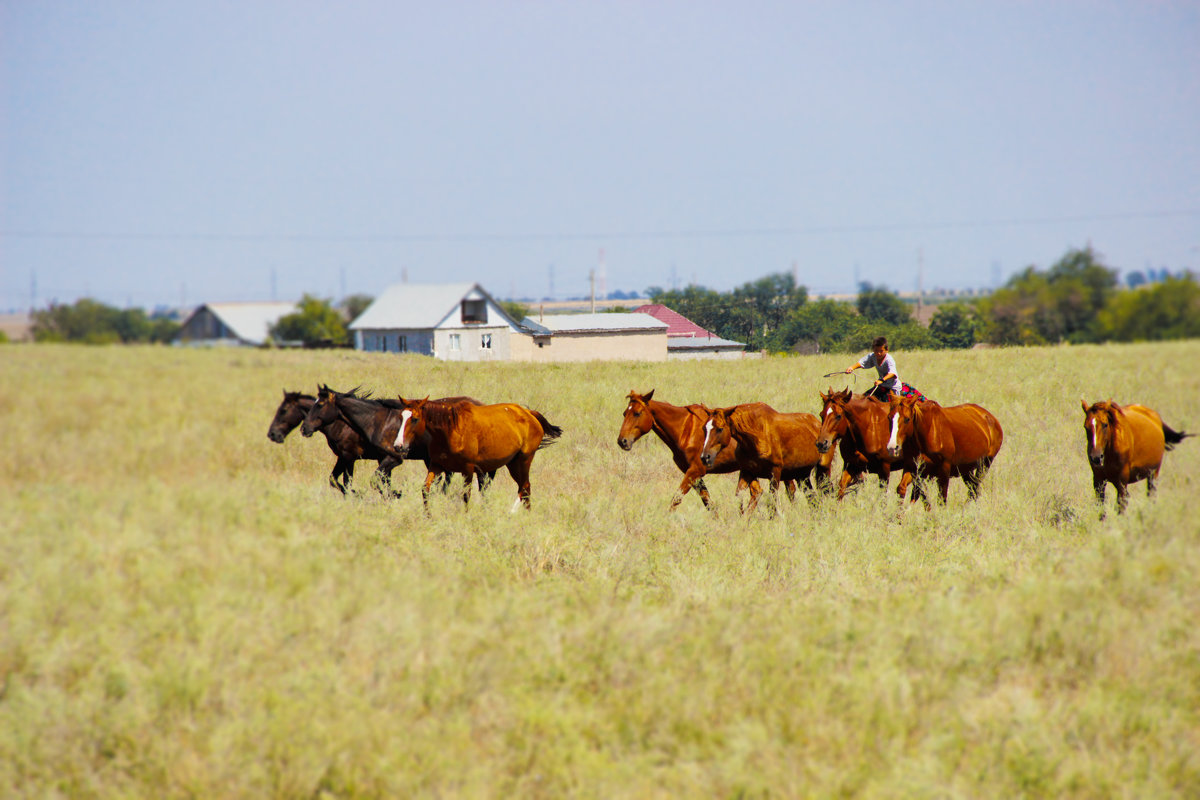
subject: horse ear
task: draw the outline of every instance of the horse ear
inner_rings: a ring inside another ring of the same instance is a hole
[[[644,395],[642,399],[647,402],[651,400],[653,396],[655,390],[651,389],[649,392]]]
[[[1087,415],[1089,408],[1089,406],[1086,400],[1081,397],[1080,399],[1083,411]]]

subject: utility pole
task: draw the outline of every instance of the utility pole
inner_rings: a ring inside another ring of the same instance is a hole
[[[591,313],[595,313],[595,288],[596,274],[594,269],[589,271],[590,291],[590,297],[591,301],[590,306]]]

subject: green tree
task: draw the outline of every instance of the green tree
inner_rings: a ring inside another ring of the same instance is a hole
[[[94,344],[170,341],[155,336],[165,329],[156,321],[150,320],[142,309],[118,309],[89,298],[82,298],[72,305],[52,304],[49,308],[32,313],[32,331],[35,342],[72,342]]]
[[[343,345],[348,344],[348,336],[346,326],[342,316],[332,305],[330,300],[317,298],[305,293],[300,302],[298,311],[281,317],[269,330],[271,337],[280,342],[301,342],[308,346],[323,344]]]
[[[862,283],[860,287],[856,303],[859,314],[869,322],[881,322],[896,326],[901,326],[913,320],[910,306],[885,287],[875,287],[869,283]]]
[[[820,352],[836,352],[849,350],[848,342],[855,337],[862,325],[862,319],[849,303],[828,299],[820,299],[808,303],[790,313],[780,327],[780,338],[790,350],[798,344],[815,343]]]
[[[1045,273],[1031,266],[1015,276],[1002,288],[978,304],[982,325],[982,333],[986,340],[998,344],[1038,344],[1064,341],[1081,342],[1100,340],[1101,335],[1096,327],[1097,317],[1117,288],[1117,272],[1100,263],[1094,251],[1088,249],[1071,250]]]
[[[1098,316],[1098,330],[1104,338],[1120,341],[1152,341],[1200,337],[1200,286],[1192,274],[1177,277],[1168,277],[1165,281],[1115,294]]]
[[[516,301],[508,300],[503,300],[498,303],[504,311],[513,319],[519,322],[529,316],[530,307],[525,304]]]
[[[942,347],[951,348],[971,348],[977,341],[978,318],[974,308],[960,301],[939,305],[935,310],[930,321],[929,332],[935,337]]]
[[[344,318],[347,324],[354,321],[375,299],[369,295],[363,294],[354,294],[346,297],[338,304],[338,308],[342,311]]]

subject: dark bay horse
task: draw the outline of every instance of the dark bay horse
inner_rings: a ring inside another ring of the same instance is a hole
[[[862,395],[854,395],[849,388],[835,393],[831,387],[829,392],[820,394],[823,404],[820,416],[820,432],[815,446],[819,452],[832,454],[834,443],[838,445],[843,460],[843,469],[838,488],[838,500],[844,498],[850,488],[863,481],[867,473],[877,475],[883,488],[887,486],[892,471],[900,468],[902,475],[896,491],[903,499],[912,481],[916,466],[916,446],[905,447],[898,456],[887,449],[890,432],[887,403]]]
[[[627,395],[628,403],[617,439],[618,446],[628,452],[639,438],[652,431],[666,444],[671,453],[673,462],[684,475],[683,479],[670,504],[670,510],[676,509],[690,489],[695,487],[705,507],[712,509],[711,498],[703,480],[704,474],[728,474],[739,470],[734,447],[719,452],[711,465],[705,466],[700,459],[704,444],[704,425],[708,418],[709,408],[696,404],[681,407],[653,399],[654,389],[642,395],[633,390]],[[752,481],[752,493],[755,497],[761,491],[756,482]]]
[[[1164,454],[1184,439],[1194,435],[1174,430],[1163,423],[1159,414],[1148,407],[1134,404],[1122,406],[1109,400],[1090,404],[1082,400],[1088,459],[1092,472],[1094,489],[1103,520],[1106,483],[1112,483],[1117,492],[1117,512],[1124,513],[1128,499],[1128,484],[1146,480],[1148,496],[1153,496]]]
[[[762,492],[754,478],[768,478],[773,498],[781,481],[801,481],[811,502],[816,502],[811,474],[816,473],[818,486],[827,486],[833,454],[831,449],[826,455],[817,451],[816,442],[820,429],[818,417],[807,413],[780,413],[766,403],[756,402],[711,410],[705,425],[705,437],[700,458],[706,466],[714,462],[722,452],[733,450],[739,472],[739,482],[736,494],[749,485],[751,497],[746,513],[753,511]],[[794,487],[788,486],[789,497],[794,498]]]
[[[360,440],[363,454],[360,458],[371,458],[380,462],[377,471],[382,487],[397,497],[399,493],[391,488],[391,473],[404,459],[394,450],[393,443],[400,426],[402,406],[395,400],[370,398],[369,393],[359,394],[357,388],[347,392],[338,392],[322,384],[312,406],[302,422],[301,431],[304,436],[310,436],[317,431],[344,427]],[[422,444],[415,447],[407,458],[424,461],[427,457]],[[471,397],[445,398],[450,402],[479,403]],[[487,476],[480,476],[481,486]]]
[[[946,502],[951,477],[960,477],[967,487],[969,497],[974,500],[978,495],[980,484],[1002,446],[1003,432],[997,417],[981,406],[971,403],[945,407],[931,400],[920,401],[914,397],[893,398],[888,405],[888,415],[892,421],[888,449],[897,456],[907,442],[915,443],[918,453],[917,476],[932,475],[938,483],[940,501]],[[917,499],[918,492],[914,491],[913,502]]]
[[[400,398],[400,426],[393,439],[393,447],[405,457],[423,443],[427,449],[428,472],[424,488],[425,499],[436,476],[441,473],[459,473],[465,475],[464,503],[469,501],[472,477],[484,472],[493,474],[501,467],[506,467],[517,485],[517,503],[531,508],[530,469],[535,453],[557,440],[564,431],[551,423],[539,412],[516,404],[475,405],[471,403],[422,400],[406,400]]]
[[[345,495],[350,485],[356,461],[360,459],[375,459],[381,462],[385,457],[382,452],[368,454],[369,447],[365,445],[359,435],[342,420],[338,419],[320,428],[337,460],[329,477],[329,484]],[[313,395],[284,390],[283,398],[269,427],[267,438],[276,443],[282,443],[289,433],[302,423],[316,401]]]

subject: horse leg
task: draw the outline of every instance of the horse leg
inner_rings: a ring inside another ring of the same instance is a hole
[[[1123,482],[1118,482],[1115,484],[1117,492],[1117,510],[1118,514],[1124,513],[1128,500],[1129,493],[1127,484]]]
[[[518,486],[517,499],[511,511],[515,511],[522,505],[527,510],[531,510],[531,491],[529,477],[532,458],[532,453],[526,458],[520,458],[512,460],[507,466],[510,474]]]
[[[849,468],[844,468],[839,484],[837,499],[842,500],[845,496],[850,488],[857,484],[861,479],[861,474],[855,475]]]
[[[1156,469],[1147,475],[1147,496],[1151,498],[1156,494],[1156,483],[1159,473],[1159,469]]]
[[[793,479],[790,479],[783,481],[786,493],[790,502],[794,502],[796,493],[796,481]]]
[[[354,466],[354,459],[339,457],[336,462],[332,471],[329,477],[329,482],[332,488],[336,489],[344,495],[347,493]]]
[[[385,494],[389,494],[393,497],[398,499],[402,496],[401,492],[393,488],[391,478],[393,470],[401,463],[398,459],[391,458],[387,458],[379,462],[376,472],[379,477],[380,491]]]
[[[1106,480],[1094,473],[1093,478],[1093,483],[1095,496],[1100,509],[1100,520],[1105,519],[1106,513],[1105,506],[1106,484]]]
[[[432,467],[429,467],[422,491],[422,499],[425,510],[428,512],[428,498],[433,484],[435,480],[441,473]]]
[[[756,479],[752,479],[748,484],[750,496],[750,500],[744,513],[748,514],[753,512],[756,508],[760,497],[763,491],[761,487]]]
[[[685,494],[695,485],[706,508],[710,508],[710,502],[706,488],[703,485],[702,477],[703,473],[689,469],[685,474],[682,482],[670,505],[669,510],[674,511],[681,503]]]
[[[476,474],[478,469],[472,464],[467,464],[464,469],[464,484],[462,496],[464,505],[468,504]]]

